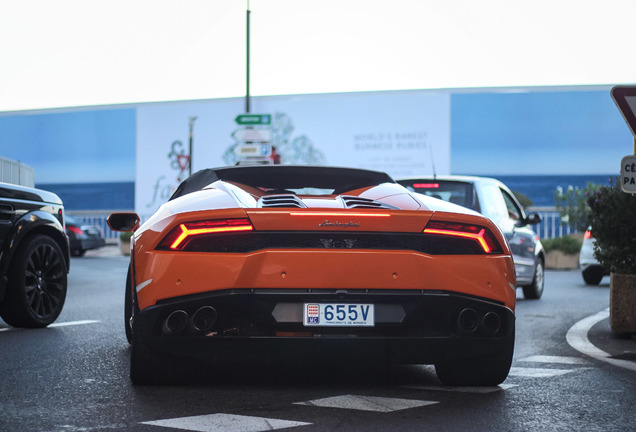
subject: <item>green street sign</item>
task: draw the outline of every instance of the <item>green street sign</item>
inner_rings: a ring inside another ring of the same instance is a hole
[[[271,122],[271,114],[242,114],[235,117],[235,122],[239,125],[269,125]]]

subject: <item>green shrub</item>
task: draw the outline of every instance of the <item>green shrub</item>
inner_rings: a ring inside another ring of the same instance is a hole
[[[564,236],[550,239],[541,240],[541,244],[542,243],[546,252],[557,250],[562,252],[566,254],[570,254],[574,255],[579,253],[582,245],[582,242],[574,236]]]
[[[525,209],[534,205],[533,201],[526,195],[516,190],[512,191],[512,192],[516,198],[522,206]]]
[[[578,232],[585,232],[588,228],[590,224],[590,209],[587,203],[588,198],[600,188],[600,185],[588,182],[586,188],[580,189],[569,186],[565,192],[561,187],[557,188],[554,197],[556,207],[560,214],[562,226],[567,224]]]
[[[120,232],[119,237],[122,242],[128,242],[132,236],[133,234],[133,232]]]
[[[594,254],[600,263],[610,268],[612,272],[627,274],[636,274],[636,196],[622,191],[619,180],[613,180],[610,186],[603,186],[590,196],[587,202],[591,210],[591,231],[596,241]]]

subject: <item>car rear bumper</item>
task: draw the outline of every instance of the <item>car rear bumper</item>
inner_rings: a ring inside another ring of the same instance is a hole
[[[298,290],[294,292],[278,290],[226,290],[226,291],[166,300],[135,314],[135,328],[153,350],[177,355],[202,357],[213,360],[234,362],[252,359],[281,359],[296,360],[319,359],[327,361],[343,356],[364,359],[384,359],[402,363],[432,363],[459,358],[475,357],[497,352],[514,343],[515,314],[502,304],[485,299],[449,292],[373,290]],[[375,308],[375,325],[371,327],[308,327],[303,325],[302,309],[305,302],[372,303]],[[207,316],[214,323],[204,329],[197,327],[198,311],[202,309],[215,312]],[[170,321],[176,312],[183,320]]]
[[[88,250],[97,249],[105,246],[105,238],[87,238],[85,239],[77,239],[71,242],[69,247],[73,250]]]

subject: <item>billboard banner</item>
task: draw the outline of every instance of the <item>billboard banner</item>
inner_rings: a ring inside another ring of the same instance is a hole
[[[168,199],[179,183],[187,177],[192,163],[192,172],[209,167],[234,165],[238,160],[248,158],[269,163],[322,165],[364,168],[388,172],[393,178],[450,173],[450,94],[420,91],[396,92],[358,93],[257,97],[251,99],[251,113],[243,113],[244,100],[240,98],[184,102],[169,102],[137,106],[137,140],[135,210],[142,215],[149,215]]]

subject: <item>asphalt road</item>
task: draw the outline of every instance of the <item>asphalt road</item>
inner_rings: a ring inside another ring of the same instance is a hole
[[[493,388],[451,388],[441,386],[431,366],[363,367],[356,363],[329,367],[299,365],[293,368],[267,366],[255,362],[249,367],[224,368],[208,375],[204,381],[182,386],[133,386],[128,379],[129,348],[123,331],[123,287],[128,259],[89,253],[83,258],[73,258],[67,302],[62,314],[53,327],[35,330],[10,329],[0,320],[0,431],[72,432],[87,431],[259,431],[281,429],[304,431],[535,431],[616,431],[636,430],[636,372],[588,357],[566,343],[566,332],[579,321],[608,307],[609,291],[607,282],[598,287],[585,287],[578,271],[547,271],[544,298],[534,302],[519,298],[517,309],[517,341],[512,372],[503,385]]]

